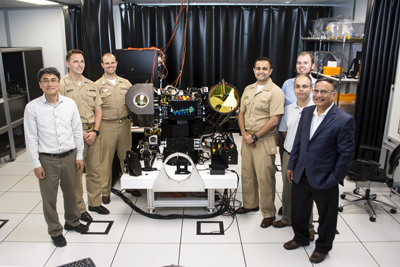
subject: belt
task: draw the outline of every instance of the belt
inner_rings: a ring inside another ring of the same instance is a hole
[[[127,117],[124,118],[115,120],[104,120],[102,121],[111,122],[116,122],[117,124],[121,124],[123,122],[127,119],[129,118]]]
[[[118,119],[117,122],[117,124],[121,124],[123,122],[128,118],[126,117],[122,119]]]
[[[285,148],[284,151],[289,155],[292,153],[289,153]]]
[[[63,158],[69,155],[73,152],[74,149],[72,149],[68,151],[67,152],[55,154],[47,153],[39,153],[39,154],[52,157],[53,159],[53,157],[58,158]]]
[[[94,127],[94,123],[83,123],[84,126],[86,124],[87,125],[87,129],[90,130]]]

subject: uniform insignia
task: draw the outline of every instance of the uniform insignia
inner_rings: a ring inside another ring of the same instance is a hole
[[[87,89],[87,91],[95,92],[95,90],[93,89]]]
[[[244,99],[247,99],[248,97],[249,96],[244,96]]]
[[[73,89],[70,89],[66,91],[67,93],[73,91]]]
[[[107,89],[105,89],[101,91],[102,93],[110,91]]]
[[[264,103],[266,102],[266,99],[265,98],[261,98],[261,102]]]
[[[121,87],[121,90],[128,90],[130,88],[126,87]]]

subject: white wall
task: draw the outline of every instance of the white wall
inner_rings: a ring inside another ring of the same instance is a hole
[[[354,18],[354,21],[365,22],[366,15],[367,9],[368,0],[355,0]]]
[[[349,0],[349,1],[338,4],[337,5],[333,7],[333,17],[336,17],[340,15],[344,16],[344,18],[349,19],[353,19],[353,15],[354,3],[355,0]]]
[[[0,47],[7,47],[7,41],[6,30],[4,16],[4,11],[0,11]]]
[[[42,47],[43,61],[45,67],[56,67],[60,72],[62,76],[67,72],[65,64],[66,47],[63,11],[61,7],[55,8],[33,9],[22,9],[8,10],[8,15],[10,31],[10,40],[8,40],[12,47],[22,47],[27,46]],[[4,28],[4,21],[0,20],[0,29]]]

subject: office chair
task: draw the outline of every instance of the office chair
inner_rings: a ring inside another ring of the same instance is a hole
[[[341,205],[339,207],[339,211],[342,212],[344,206],[358,204],[362,203],[367,206],[371,214],[370,219],[371,222],[376,221],[376,214],[372,205],[374,203],[389,207],[391,213],[397,213],[397,207],[381,201],[377,200],[377,194],[370,194],[370,188],[371,182],[376,182],[385,183],[391,190],[391,192],[395,192],[393,188],[393,178],[389,178],[386,174],[385,169],[379,168],[380,166],[378,161],[379,157],[380,149],[372,146],[362,145],[364,146],[360,146],[360,152],[362,157],[352,161],[347,176],[352,180],[356,182],[367,182],[367,186],[365,190],[365,195],[359,194],[359,188],[357,188],[351,193],[345,192],[339,196],[343,199],[348,195],[356,197],[357,199]],[[391,177],[399,163],[400,157],[400,144],[393,151],[389,159],[389,166],[388,173]]]

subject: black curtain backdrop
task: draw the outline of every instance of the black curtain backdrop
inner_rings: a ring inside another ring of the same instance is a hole
[[[72,7],[64,6],[63,8],[65,25],[66,43],[67,51],[73,49],[79,49],[83,51],[83,39],[81,14],[81,10],[80,7]]]
[[[223,79],[237,87],[241,94],[247,85],[255,82],[255,78],[252,70],[255,59],[261,56],[267,56],[272,60],[273,68],[272,79],[277,85],[281,86],[285,80],[295,76],[295,64],[298,46],[301,36],[307,36],[312,20],[323,17],[329,17],[332,13],[332,7],[298,7],[288,6],[284,7],[252,6],[196,6],[190,5],[188,13],[187,49],[181,88],[207,86],[211,87]],[[168,41],[173,31],[176,19],[179,13],[179,6],[167,6],[163,7],[151,6],[140,6],[130,3],[120,4],[122,27],[122,41],[123,47],[145,48],[152,46],[162,48]],[[177,26],[177,31],[170,47],[166,52],[167,58],[166,64],[169,74],[166,80],[169,85],[176,79],[181,68],[183,38],[186,15],[184,10]]]
[[[89,79],[95,81],[103,75],[103,70],[101,66],[101,58],[103,54],[108,52],[115,53],[115,38],[113,18],[112,0],[81,0],[81,7],[64,7],[64,11],[66,31],[67,50],[74,49],[79,49],[84,52],[85,62],[86,63],[84,75]]]
[[[360,80],[357,89],[356,114],[355,112],[356,126],[355,140],[356,150],[355,157],[357,157],[359,146],[364,144],[379,147],[382,145],[391,85],[394,84],[396,72],[400,39],[400,1],[396,0],[369,0],[368,4],[362,55]]]

